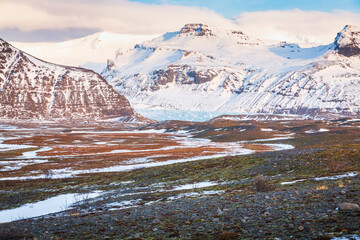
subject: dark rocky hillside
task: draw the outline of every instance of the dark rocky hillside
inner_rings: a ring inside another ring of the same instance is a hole
[[[0,117],[7,119],[34,119],[53,120],[57,119],[62,120],[96,120],[114,118],[120,118],[125,121],[133,121],[141,117],[136,114],[125,97],[113,90],[111,86],[99,75],[92,71],[80,68],[61,66],[45,62],[29,55],[14,47],[5,41],[0,39]]]

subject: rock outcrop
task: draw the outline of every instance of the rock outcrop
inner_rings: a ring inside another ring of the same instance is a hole
[[[358,204],[351,203],[345,202],[343,204],[342,202],[339,206],[339,210],[345,211],[350,210],[360,210],[360,208]]]
[[[360,55],[360,27],[355,26],[351,25],[346,25],[342,31],[338,33],[334,43],[335,43],[336,49],[338,53],[347,57],[351,57],[353,56]]]
[[[214,36],[214,34],[208,26],[200,23],[196,23],[198,24],[186,24],[179,32],[179,34],[185,34],[202,37],[203,36]]]

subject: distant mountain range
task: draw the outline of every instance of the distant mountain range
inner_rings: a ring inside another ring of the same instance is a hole
[[[106,67],[106,60],[115,56],[118,51],[130,49],[137,43],[154,38],[156,35],[139,35],[119,34],[107,32],[100,32],[85,37],[61,42],[44,42],[36,43],[14,42],[10,43],[14,46],[32,55],[49,62],[65,65],[88,68],[99,73]]]
[[[123,121],[148,121],[133,110],[130,103],[143,113],[158,109],[174,115],[179,114],[171,111],[185,112],[194,111],[199,116],[206,112],[213,116],[238,113],[257,114],[286,114],[332,116],[360,116],[360,28],[355,26],[346,26],[335,38],[334,42],[326,45],[309,48],[302,48],[297,45],[285,42],[269,45],[240,31],[231,31],[214,29],[202,24],[187,24],[180,31],[167,33],[157,38],[138,44],[132,49],[125,51],[114,50],[115,59],[102,63],[105,67],[100,75],[84,68],[61,66],[38,59],[14,47],[0,38],[0,119],[75,120],[100,120],[117,119]],[[79,46],[79,52],[94,51],[104,57],[100,45],[121,44],[121,37],[103,33],[80,40],[73,40],[69,46],[59,46],[59,51],[67,51],[75,46]]]
[[[17,119],[46,120],[94,120],[115,119],[123,121],[141,121],[146,119],[135,113],[126,98],[121,95],[117,92],[99,75],[90,70],[79,68],[62,66],[49,63],[36,58],[14,47],[0,38],[0,119],[13,121]]]
[[[131,50],[119,53],[114,60],[110,60],[101,74],[116,90],[127,98],[135,108],[151,109],[155,108],[188,111],[214,111],[220,114],[226,112],[241,113],[300,114],[336,114],[356,116],[360,116],[360,28],[355,26],[346,26],[336,37],[334,42],[327,45],[308,48],[302,48],[297,45],[284,42],[272,45],[266,45],[260,40],[247,35],[239,31],[229,31],[214,29],[202,24],[187,24],[179,31],[165,34],[158,38],[138,44]]]

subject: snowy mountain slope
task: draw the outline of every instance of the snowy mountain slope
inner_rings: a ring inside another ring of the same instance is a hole
[[[0,117],[3,119],[9,119],[13,120],[18,119],[71,120],[83,120],[88,119],[95,120],[99,119],[120,118],[124,120],[135,120],[141,117],[134,112],[129,103],[124,97],[112,89],[112,87],[99,75],[89,70],[71,67],[66,67],[45,62],[23,52],[0,39]]]
[[[350,56],[344,54],[344,42],[348,42],[348,35],[356,36],[357,28],[347,25],[332,44],[310,48],[301,48],[295,44],[284,43],[268,46],[258,40],[238,31],[225,31],[215,30],[201,24],[187,24],[178,32],[168,33],[151,41],[136,45],[134,49],[118,55],[114,61],[109,61],[107,66],[101,74],[116,90],[128,98],[135,108],[149,108],[174,109],[192,111],[210,111],[240,113],[263,113],[308,114],[314,112],[328,112],[355,115],[360,115],[360,97],[357,90],[360,90],[360,59],[358,55]],[[358,46],[356,38],[350,41],[352,45],[345,45],[353,53]]]
[[[38,57],[46,61],[64,65],[75,66],[79,66],[99,72],[105,68],[107,59],[115,56],[117,51],[131,49],[136,43],[154,38],[157,35],[138,35],[120,34],[105,32],[100,32],[88,36],[63,42],[47,43],[32,43],[12,42],[11,44],[20,49],[30,54]]]

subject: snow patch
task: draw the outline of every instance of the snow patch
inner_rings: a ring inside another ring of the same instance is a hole
[[[202,197],[206,195],[220,195],[226,192],[222,190],[217,190],[219,191],[209,191],[197,192],[183,193],[176,196],[168,197],[167,199],[168,201],[172,201],[183,198],[190,197]]]
[[[292,145],[288,144],[263,144],[266,146],[272,147],[274,150],[275,151],[290,150],[296,148]]]
[[[266,132],[271,132],[275,130],[268,128],[267,128],[261,128],[261,131]]]
[[[304,132],[310,134],[321,132],[326,132],[330,131],[327,129],[321,128],[318,130],[308,130]]]
[[[332,240],[360,240],[360,236],[358,235],[349,235],[348,236],[336,237],[330,239]]]
[[[32,151],[24,152],[21,157],[18,158],[25,159],[39,158],[41,157],[37,156],[37,153],[42,152],[49,151],[53,149],[53,148],[45,146],[46,147],[43,147],[37,150]],[[46,156],[42,157],[40,158],[46,158]]]
[[[137,199],[133,200],[129,200],[125,201],[117,202],[110,203],[105,206],[110,207],[109,211],[119,210],[124,209],[135,207],[143,200],[141,199]]]
[[[350,177],[354,177],[360,174],[356,170],[355,172],[351,172],[344,174],[332,176],[320,177],[311,178],[307,179],[301,179],[288,182],[283,182],[279,184],[283,185],[290,185],[295,183],[300,182],[311,180],[319,181],[326,180],[335,180]]]
[[[173,188],[172,191],[187,190],[192,189],[203,188],[213,186],[219,185],[219,183],[213,182],[198,182],[190,184],[189,184],[178,186]]]

